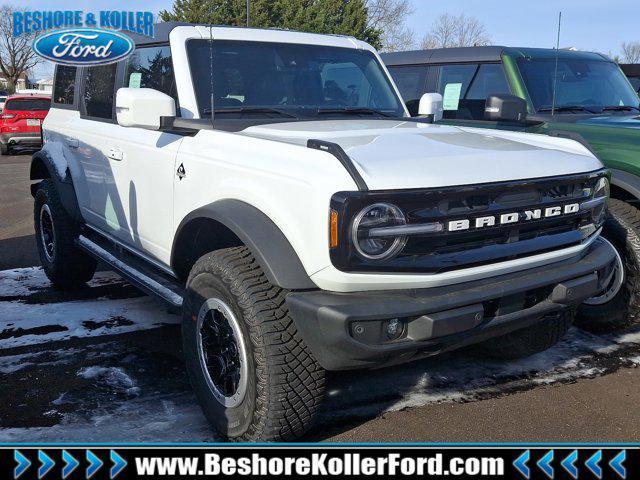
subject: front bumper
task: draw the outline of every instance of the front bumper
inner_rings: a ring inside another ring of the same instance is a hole
[[[557,263],[515,273],[459,284],[426,289],[340,293],[321,291],[290,292],[287,296],[287,303],[299,331],[320,364],[328,370],[338,370],[376,367],[408,361],[476,343],[529,326],[564,309],[578,305],[604,288],[603,282],[614,267],[615,252],[608,242],[597,239],[580,255]],[[403,334],[401,338],[389,341],[385,336],[385,327],[392,318],[401,320]]]

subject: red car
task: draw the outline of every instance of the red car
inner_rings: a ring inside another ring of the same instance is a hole
[[[0,117],[0,154],[7,155],[12,147],[16,146],[32,148],[39,148],[42,146],[41,129],[41,125],[50,108],[51,97],[38,95],[14,95],[7,98],[4,108]]]

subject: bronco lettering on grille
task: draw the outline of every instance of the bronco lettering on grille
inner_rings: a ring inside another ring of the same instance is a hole
[[[560,206],[555,206],[518,212],[511,212],[497,215],[478,217],[474,219],[463,219],[453,220],[448,222],[448,231],[459,231],[468,230],[472,228],[476,229],[516,223],[523,221],[536,220],[570,214],[577,213],[580,209],[580,205],[576,203]]]

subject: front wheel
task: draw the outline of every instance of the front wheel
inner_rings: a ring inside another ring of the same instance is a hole
[[[283,441],[297,439],[308,430],[323,396],[324,384],[324,371],[316,361],[296,329],[285,302],[285,291],[270,284],[249,250],[245,247],[235,247],[209,253],[198,260],[190,273],[184,298],[182,327],[184,352],[188,372],[197,397],[206,417],[222,437],[235,441]]]
[[[575,325],[589,332],[602,333],[622,328],[635,322],[640,306],[640,210],[624,201],[610,198],[608,216],[603,229],[602,238],[613,246],[616,252],[616,260],[614,268],[605,281],[605,289],[595,296],[587,300],[579,307]]]

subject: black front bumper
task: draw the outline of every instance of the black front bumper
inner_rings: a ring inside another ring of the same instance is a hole
[[[615,253],[611,245],[597,238],[581,255],[542,267],[466,283],[427,289],[341,293],[322,291],[290,292],[287,297],[287,302],[297,327],[318,361],[325,369],[334,370],[376,367],[403,362],[472,344],[529,326],[566,308],[575,306],[603,289],[602,283],[614,266]],[[386,327],[391,319],[400,319],[402,337],[391,340],[386,336]]]

